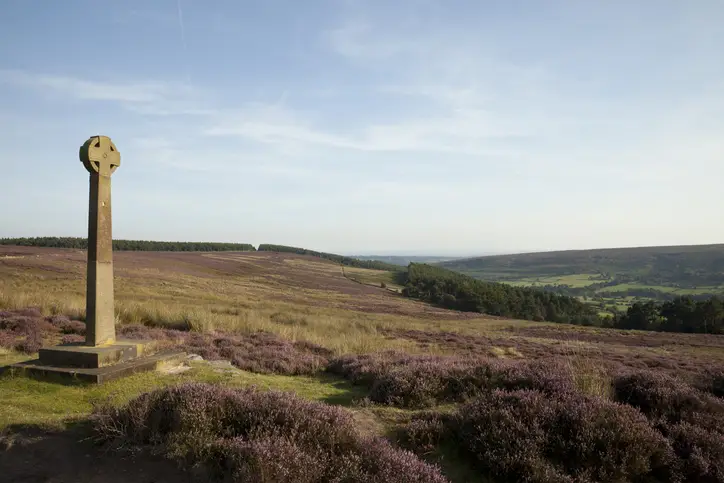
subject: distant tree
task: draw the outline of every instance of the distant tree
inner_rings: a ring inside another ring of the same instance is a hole
[[[114,239],[112,243],[114,250],[121,251],[256,251],[252,244],[204,242],[176,242]],[[34,238],[0,238],[0,245],[28,246],[79,249],[87,249],[87,239],[75,237],[38,237]]]
[[[691,296],[681,296],[662,304],[660,308],[660,313],[664,320],[662,324],[662,330],[673,332],[696,332],[695,327],[697,326],[696,317],[696,303]]]
[[[652,301],[643,303],[637,302],[632,305],[628,310],[626,314],[621,317],[616,325],[616,328],[638,330],[659,330],[661,325],[661,318],[658,306]]]
[[[411,263],[408,268],[403,295],[424,300],[443,307],[457,310],[486,313],[492,315],[535,320],[544,320],[592,325],[596,325],[600,320],[593,307],[571,297],[533,288],[517,287],[501,283],[481,281],[449,270],[424,264]]]

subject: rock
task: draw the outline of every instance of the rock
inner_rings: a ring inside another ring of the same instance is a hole
[[[169,375],[178,374],[182,373],[191,369],[191,367],[187,365],[183,364],[168,364],[160,363],[156,370],[163,374]]]

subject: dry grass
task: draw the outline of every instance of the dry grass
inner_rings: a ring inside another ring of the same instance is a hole
[[[607,391],[607,381],[598,382],[597,367],[602,361],[649,367],[658,364],[673,364],[670,371],[694,373],[713,362],[724,363],[724,337],[690,334],[657,334],[509,320],[444,310],[402,297],[382,288],[361,284],[345,278],[339,265],[309,257],[271,253],[170,253],[120,252],[115,255],[115,283],[116,309],[119,324],[139,324],[162,327],[191,329],[202,332],[221,330],[245,334],[263,330],[293,341],[306,340],[331,349],[335,354],[364,353],[387,349],[398,349],[413,353],[454,354],[468,353],[512,359],[523,358],[566,357],[588,391]],[[0,247],[0,309],[39,307],[44,314],[63,314],[75,319],[84,320],[85,288],[85,252],[76,250]],[[375,272],[370,270],[352,269],[354,273]]]
[[[432,330],[459,328],[477,331],[489,319],[437,309],[397,296],[384,289],[361,285],[344,278],[338,265],[298,256],[273,254],[158,254],[121,252],[116,254],[115,287],[117,321],[121,324],[137,324],[173,328],[188,328],[203,332],[218,330],[246,333],[264,330],[294,341],[305,340],[322,345],[339,353],[362,353],[382,349],[418,350],[416,342],[389,336],[386,331],[402,327]],[[84,321],[85,303],[84,253],[80,251],[32,248],[12,257],[0,257],[0,309],[39,308],[43,314],[62,314]]]

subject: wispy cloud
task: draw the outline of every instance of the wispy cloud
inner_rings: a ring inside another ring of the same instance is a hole
[[[415,100],[417,105],[433,105],[439,109],[430,115],[406,118],[393,123],[368,125],[362,138],[374,146],[394,146],[402,150],[441,151],[452,153],[484,156],[492,153],[507,153],[522,167],[538,173],[558,169],[579,177],[592,173],[628,172],[635,178],[666,178],[667,174],[655,168],[680,164],[687,151],[695,155],[690,162],[711,167],[719,143],[711,130],[713,126],[722,127],[722,118],[714,119],[713,111],[720,115],[724,89],[702,82],[703,89],[689,92],[671,91],[666,103],[661,102],[661,88],[655,84],[656,95],[644,91],[634,98],[635,87],[617,85],[623,72],[599,71],[598,67],[572,75],[564,60],[554,52],[534,47],[527,49],[527,57],[506,54],[511,48],[496,30],[489,36],[484,27],[477,31],[413,24],[414,28],[393,28],[371,11],[357,9],[344,25],[326,32],[325,38],[331,51],[368,74],[384,72],[385,83],[377,86],[381,93]],[[643,56],[637,76],[656,80],[657,64],[647,65]],[[664,141],[675,137],[680,140],[678,146],[671,146]],[[616,61],[604,58],[611,65]],[[701,106],[710,106],[708,112]]]
[[[266,160],[245,164],[245,168],[276,175],[315,176],[329,171],[329,161],[340,158],[354,160],[369,159],[402,160],[411,165],[411,156],[445,156],[445,163],[483,163],[500,174],[554,177],[555,170],[566,172],[555,177],[580,177],[592,172],[602,175],[627,171],[642,178],[655,163],[678,162],[678,149],[663,146],[658,138],[673,131],[660,114],[668,112],[691,119],[676,128],[690,136],[682,149],[701,153],[699,160],[711,158],[719,143],[691,128],[706,114],[699,103],[640,106],[600,95],[605,86],[595,79],[565,77],[546,57],[528,61],[504,56],[480,33],[410,23],[404,28],[395,28],[375,18],[359,14],[320,34],[328,53],[347,63],[361,76],[373,79],[343,123],[313,103],[301,104],[288,88],[266,103],[234,95],[236,106],[220,91],[213,98],[188,84],[157,81],[111,82],[9,70],[0,70],[0,81],[84,101],[111,101],[140,116],[165,117],[168,121],[154,121],[166,138],[223,143],[227,147],[242,144],[244,158]],[[235,156],[204,156],[180,146],[151,145],[161,160],[174,160],[181,169],[219,172],[240,167]],[[180,116],[195,116],[194,122],[179,128],[173,122]],[[346,99],[344,88],[330,95]]]
[[[0,84],[7,84],[17,87],[37,90],[49,95],[77,101],[103,101],[116,103],[124,108],[145,114],[160,115],[183,114],[209,114],[209,110],[199,106],[198,101],[200,94],[198,89],[189,85],[172,82],[130,80],[125,82],[85,79],[71,76],[36,73],[19,70],[0,69]]]
[[[145,103],[163,100],[171,93],[168,85],[159,83],[117,83],[92,81],[58,75],[33,74],[18,70],[0,70],[0,82],[11,84],[18,86],[43,89],[82,100],[100,100],[137,103]]]

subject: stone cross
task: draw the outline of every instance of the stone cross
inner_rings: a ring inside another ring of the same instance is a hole
[[[90,188],[89,203],[86,308],[86,346],[98,346],[112,344],[116,341],[115,328],[112,244],[111,189],[111,175],[120,165],[120,154],[109,137],[97,135],[90,138],[80,147],[79,158],[90,174]]]

